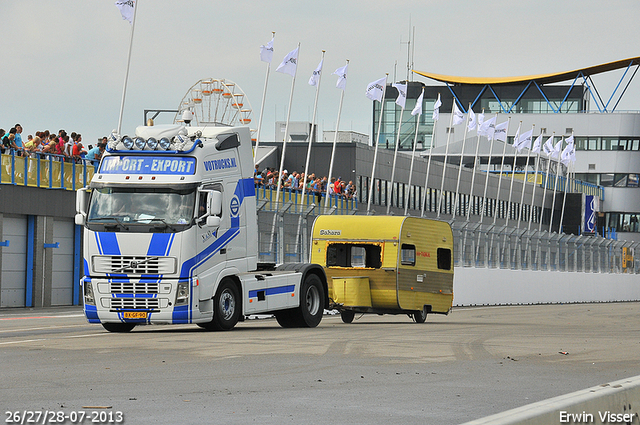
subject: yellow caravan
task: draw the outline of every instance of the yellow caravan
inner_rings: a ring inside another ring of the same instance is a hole
[[[312,233],[311,263],[322,264],[326,273],[331,306],[339,310],[344,323],[351,323],[357,313],[395,314],[406,313],[418,323],[424,322],[428,313],[448,314],[453,302],[453,239],[450,225],[446,222],[414,217],[390,216],[341,216],[321,215],[315,220]]]

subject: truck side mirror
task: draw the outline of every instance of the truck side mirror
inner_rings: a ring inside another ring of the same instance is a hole
[[[218,191],[213,190],[209,192],[208,201],[207,211],[209,216],[220,216],[222,212],[222,193]]]
[[[87,192],[86,188],[82,188],[76,191],[76,213],[81,214],[86,217],[85,205],[86,207],[86,196]]]
[[[206,219],[206,226],[210,227],[214,227],[216,228],[220,226],[221,220],[219,216],[208,216]]]
[[[82,213],[77,213],[74,218],[74,221],[76,225],[78,225],[83,226],[85,223],[85,215],[81,214]]]

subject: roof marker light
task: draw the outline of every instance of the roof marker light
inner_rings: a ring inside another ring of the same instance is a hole
[[[134,143],[132,139],[130,137],[126,136],[122,139],[122,142],[125,148],[131,150],[129,149],[133,149],[134,145]]]
[[[147,140],[147,147],[152,150],[156,150],[158,146],[158,141],[154,138],[152,137]]]
[[[136,148],[140,150],[143,150],[146,144],[146,140],[144,138],[140,137],[136,137],[134,141]]]
[[[170,148],[171,144],[171,143],[170,139],[164,137],[160,139],[159,143],[160,149],[164,150],[168,150]]]

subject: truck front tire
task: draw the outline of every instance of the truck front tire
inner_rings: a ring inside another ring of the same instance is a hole
[[[241,311],[240,299],[237,287],[231,279],[225,277],[221,282],[214,298],[214,313],[212,321],[207,323],[198,324],[198,326],[208,330],[230,330],[236,325],[239,320]]]
[[[136,325],[133,323],[102,323],[103,328],[108,331],[110,332],[119,333],[126,333],[131,331]]]

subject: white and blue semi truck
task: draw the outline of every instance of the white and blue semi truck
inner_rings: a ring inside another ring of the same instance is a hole
[[[83,246],[84,274],[81,280],[86,318],[91,323],[99,323],[110,332],[129,332],[137,325],[158,324],[194,324],[210,330],[229,330],[248,315],[273,314],[282,327],[315,327],[321,321],[324,309],[329,306],[326,277],[322,266],[311,264],[287,264],[280,267],[258,263],[258,230],[251,139],[249,127],[188,127],[183,125],[139,126],[134,137],[112,135],[108,148],[89,186],[78,191],[75,223],[84,226]]]

